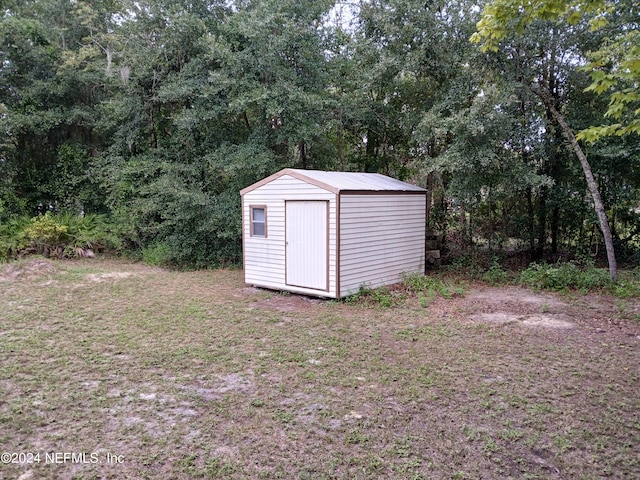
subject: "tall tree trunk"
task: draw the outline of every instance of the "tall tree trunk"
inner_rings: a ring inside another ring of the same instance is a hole
[[[468,232],[467,223],[467,213],[464,207],[464,205],[460,205],[460,230],[462,233],[462,244],[465,245],[467,244],[467,230]]]
[[[559,221],[559,206],[554,206],[552,213],[551,223],[550,227],[551,233],[551,252],[554,257],[557,253],[558,245]]]
[[[427,233],[435,231],[431,224],[431,208],[433,204],[434,195],[433,194],[435,184],[434,177],[434,173],[430,172],[427,176],[426,183],[426,187],[427,191],[426,196],[426,223]]]
[[[307,169],[307,157],[306,146],[304,140],[300,141],[299,140],[298,146],[300,157],[300,162],[303,169]]]
[[[106,64],[105,73],[107,77],[112,77],[112,73],[113,55],[114,54],[113,47],[109,44],[108,43],[106,49],[105,47],[106,60]]]
[[[369,128],[366,135],[367,141],[365,151],[365,159],[364,172],[375,172],[374,165],[377,161],[376,156],[377,155],[378,139],[377,133],[376,133],[370,128]]]
[[[489,192],[488,207],[488,221],[489,225],[488,244],[488,248],[489,252],[492,252],[493,243],[493,239],[495,232],[494,212],[493,211],[494,207],[493,202],[491,199],[491,192]]]
[[[442,220],[442,237],[441,248],[445,249],[448,227],[448,215],[447,202],[445,198],[444,189],[444,185],[441,191],[440,202],[443,222]]]
[[[555,107],[547,90],[533,87],[532,89],[543,101],[562,130],[579,160],[581,164],[589,190],[593,199],[595,211],[603,234],[609,267],[610,278],[615,281],[618,279],[617,265],[611,232],[597,184],[586,156],[575,137],[574,133],[564,117]]]
[[[547,206],[546,202],[548,193],[548,189],[546,186],[541,188],[538,204],[538,234],[536,252],[536,259],[543,259],[546,243]]]
[[[533,202],[533,197],[532,188],[528,186],[527,193],[527,202],[529,237],[529,247],[531,260],[534,260],[536,252],[535,249],[535,216]]]
[[[473,210],[472,206],[469,210],[468,221],[468,244],[469,246],[473,246],[473,219],[474,219],[473,214]]]
[[[343,111],[341,106],[339,110],[339,115],[337,137],[337,146],[338,162],[340,170],[344,170],[345,167],[344,162],[344,134],[343,115]]]

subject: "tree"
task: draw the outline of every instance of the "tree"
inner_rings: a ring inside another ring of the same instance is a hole
[[[448,44],[455,43],[455,32],[446,33],[446,24],[441,15],[445,1],[425,2],[415,0],[377,0],[373,1],[362,1],[359,16],[359,27],[356,32],[351,71],[354,80],[350,94],[352,105],[348,120],[354,133],[353,138],[362,140],[353,159],[364,171],[379,171],[405,178],[415,168],[414,161],[421,157],[415,133],[424,113],[436,102],[439,89],[447,80],[458,60],[455,49],[448,50]]]
[[[10,191],[2,189],[2,201],[11,213],[33,214],[46,209],[69,209],[77,212],[101,210],[102,202],[93,182],[87,173],[91,151],[95,145],[93,133],[93,108],[103,97],[102,80],[95,72],[63,68],[65,58],[77,51],[82,39],[87,33],[85,28],[72,13],[73,3],[60,0],[45,1],[7,2],[0,18],[0,93],[2,114],[0,120],[0,173],[11,185]]]
[[[484,7],[482,17],[477,26],[477,30],[471,40],[482,45],[483,50],[497,50],[501,42],[511,33],[523,34],[526,28],[538,20],[557,20],[570,27],[587,20],[592,32],[602,31],[606,33],[604,41],[589,55],[591,62],[585,67],[591,72],[592,82],[588,90],[600,94],[608,93],[609,103],[605,116],[620,121],[610,125],[589,127],[578,134],[578,140],[582,139],[594,141],[606,136],[640,133],[640,93],[638,93],[638,83],[640,79],[640,34],[638,22],[640,7],[637,2],[610,0],[544,0],[526,4],[512,0],[493,0]]]
[[[241,216],[239,190],[285,166],[326,167],[328,157],[323,149],[328,77],[324,52],[325,34],[321,18],[332,2],[292,1],[235,2],[232,7],[224,1],[170,1],[149,0],[130,2],[128,16],[111,34],[113,76],[107,79],[111,95],[100,107],[100,132],[108,141],[95,166],[108,194],[109,205],[129,226],[129,237],[135,245],[163,255],[168,263],[202,265],[239,260],[241,252]],[[94,66],[104,72],[104,51],[95,49]],[[120,70],[128,75],[115,75]]]
[[[217,34],[208,36],[208,56],[218,67],[212,71],[212,80],[219,88],[229,115],[242,124],[241,135],[236,141],[260,142],[270,149],[282,165],[294,165],[305,168],[322,168],[329,160],[323,153],[322,135],[327,118],[328,106],[329,62],[324,52],[327,33],[322,21],[323,16],[332,5],[332,1],[291,0],[281,1],[263,0],[248,2],[221,25]]]
[[[106,211],[116,218],[129,245],[165,262],[195,266],[240,259],[240,189],[286,166],[380,172],[438,187],[443,233],[449,218],[474,216],[474,233],[490,240],[492,248],[508,237],[529,240],[532,255],[542,255],[550,238],[551,252],[579,237],[593,224],[578,161],[563,144],[560,119],[589,141],[595,113],[611,109],[608,138],[578,146],[587,153],[612,223],[612,238],[622,244],[633,245],[640,231],[634,224],[640,178],[635,135],[616,136],[623,130],[633,132],[637,101],[633,90],[636,65],[627,53],[634,52],[637,5],[614,12],[603,7],[614,0],[598,0],[575,22],[535,21],[518,37],[508,32],[496,42],[501,54],[483,53],[468,41],[481,14],[471,0],[358,0],[350,3],[331,0],[3,0],[0,29],[0,217],[45,210]],[[334,15],[338,4],[348,4],[353,16],[348,27]],[[558,207],[571,201],[571,216]],[[599,29],[590,34],[588,19]]]
[[[481,20],[477,24],[477,31],[472,37],[472,41],[482,44],[483,50],[497,51],[502,42],[511,34],[523,35],[527,27],[540,20],[561,20],[569,29],[581,22],[587,20],[593,29],[599,29],[608,23],[607,17],[614,9],[614,3],[601,0],[595,2],[555,0],[545,0],[526,5],[512,0],[495,0],[484,7]],[[617,266],[612,235],[599,190],[590,165],[585,154],[565,116],[553,101],[551,84],[542,71],[530,84],[530,88],[542,101],[549,111],[555,122],[559,125],[580,162],[594,205],[595,210],[604,239],[609,265],[610,276],[613,280],[617,280]],[[611,63],[615,64],[608,76],[594,72],[591,90],[601,93],[620,84],[621,82],[640,78],[640,60],[636,58],[639,51],[636,43],[636,48],[631,48],[617,58],[610,57]],[[640,99],[634,89],[624,89],[611,94],[608,115],[620,119],[629,108],[629,104]],[[605,134],[622,134],[640,130],[635,117],[640,113],[638,109],[631,115],[628,124],[615,127],[588,130],[584,135],[596,139]],[[634,37],[633,31],[624,30],[612,43],[624,42]],[[602,45],[598,51],[601,59],[606,55],[606,48]]]

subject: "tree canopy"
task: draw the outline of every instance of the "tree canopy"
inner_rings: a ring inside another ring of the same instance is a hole
[[[477,24],[477,31],[472,37],[473,41],[482,45],[483,50],[497,51],[501,42],[513,31],[523,36],[530,25],[539,20],[562,22],[568,30],[582,22],[586,22],[593,33],[605,33],[602,41],[586,53],[588,62],[583,68],[591,74],[592,82],[585,90],[609,96],[609,105],[603,117],[617,122],[607,125],[591,126],[581,131],[576,138],[593,142],[605,136],[615,135],[620,136],[632,133],[640,134],[640,94],[638,90],[640,79],[640,32],[639,28],[640,8],[637,3],[614,0],[546,0],[528,3],[511,0],[494,0],[485,5],[481,18]]]
[[[607,236],[593,227],[608,217],[611,241],[624,260],[636,261],[640,245],[640,123],[638,7],[633,1],[581,1],[545,0],[529,4],[508,0],[479,3],[466,0],[361,0],[349,3],[332,0],[98,0],[3,0],[0,23],[0,250],[8,241],[12,219],[46,213],[99,214],[108,218],[123,248],[174,265],[204,266],[237,262],[241,259],[239,190],[284,167],[378,172],[418,183],[430,190],[429,230],[445,237],[445,248],[465,250],[478,244],[492,251],[523,250],[533,259],[597,253]],[[590,181],[576,147],[588,157],[594,183]],[[594,186],[602,208],[593,208]]]

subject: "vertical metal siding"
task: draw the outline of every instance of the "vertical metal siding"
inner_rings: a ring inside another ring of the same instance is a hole
[[[403,273],[422,272],[424,268],[425,240],[425,195],[411,194],[407,195],[340,195],[340,247],[340,283],[339,287],[340,295],[344,296],[357,292],[361,286],[375,287],[395,283],[401,280]]]

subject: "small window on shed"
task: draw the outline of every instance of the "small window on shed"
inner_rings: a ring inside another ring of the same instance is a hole
[[[267,237],[266,218],[266,206],[251,206],[250,209],[251,214],[251,218],[250,235],[253,237]]]

